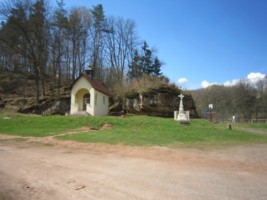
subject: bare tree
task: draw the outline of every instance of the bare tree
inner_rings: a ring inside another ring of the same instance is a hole
[[[266,118],[267,116],[267,106],[266,108],[267,102],[267,76],[264,77],[264,78],[256,82],[255,87],[256,85],[257,95],[255,108],[256,118],[260,117],[261,118]]]
[[[52,74],[51,75],[53,82],[53,92],[56,87],[57,89],[57,96],[61,95],[60,94],[60,89],[62,80],[63,66],[66,66],[66,52],[64,46],[68,46],[67,37],[66,38],[67,34],[68,23],[67,12],[64,8],[64,5],[63,0],[59,0],[61,1],[57,1],[58,5],[58,7],[55,11],[52,20],[51,25],[51,30],[50,47],[51,53],[50,58],[52,70]]]
[[[105,25],[106,25],[105,21],[105,17],[103,8],[102,4],[97,4],[99,5],[93,6],[93,9],[91,10],[93,21],[91,32],[92,40],[92,48],[93,46],[92,53],[92,57],[91,59],[92,67],[95,71],[99,65],[98,63],[100,55],[101,50],[101,46],[103,48],[103,39],[103,34],[101,33],[105,32]]]
[[[242,117],[246,119],[250,119],[252,116],[254,112],[254,108],[256,97],[255,89],[251,86],[248,81],[244,80],[240,80],[238,84],[233,87],[234,91],[234,97],[233,95],[234,101],[234,103],[238,112],[240,113]]]
[[[81,72],[84,68],[87,60],[86,56],[87,50],[87,45],[88,31],[90,24],[90,14],[88,9],[83,7],[79,7],[81,8],[76,8],[72,10],[70,14],[69,21],[68,34],[70,43],[71,61],[71,77],[73,81],[77,77],[77,72]]]
[[[110,17],[108,21],[109,29],[113,31],[106,34],[106,47],[108,62],[109,67],[110,65],[110,73],[112,73],[112,77],[118,82],[122,82],[124,77],[126,68],[133,55],[137,45],[136,26],[134,22],[130,20],[125,20],[122,18],[116,18]]]
[[[39,101],[40,83],[41,79],[42,90],[42,94],[45,95],[44,91],[46,67],[48,54],[47,55],[48,32],[48,25],[46,15],[45,1],[41,0],[37,0],[33,5],[30,1],[25,0],[23,1],[17,1],[5,4],[2,8],[6,8],[0,12],[1,14],[6,16],[6,23],[1,31],[0,40],[6,44],[15,54],[18,54],[29,61],[29,64],[33,69],[36,86],[36,98],[37,102]]]

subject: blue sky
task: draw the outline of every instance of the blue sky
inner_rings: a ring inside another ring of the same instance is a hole
[[[170,80],[186,89],[194,89],[204,87],[214,83],[221,84],[227,83],[231,85],[235,80],[252,77],[253,78],[262,77],[267,74],[267,0],[164,0],[97,0],[65,0],[67,8],[78,6],[84,6],[90,8],[94,5],[101,4],[103,5],[106,16],[119,16],[125,19],[130,19],[134,20],[137,26],[137,32],[141,40],[146,40],[149,46],[157,49],[157,54],[160,60],[165,63],[162,69],[163,73],[170,78]]]

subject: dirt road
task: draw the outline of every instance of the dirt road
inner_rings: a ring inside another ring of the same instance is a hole
[[[75,200],[102,200],[106,199],[119,200],[133,200],[137,199],[152,200],[160,199],[199,200],[215,200],[219,199],[228,200],[246,199],[267,200],[267,145],[236,146],[228,148],[208,150],[184,149],[171,149],[160,147],[128,147],[117,145],[95,144],[83,144],[72,142],[54,142],[52,146],[41,142],[25,141],[3,140],[3,135],[0,144],[0,200]]]

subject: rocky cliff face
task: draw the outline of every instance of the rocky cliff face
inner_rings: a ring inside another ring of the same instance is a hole
[[[179,106],[179,100],[178,95],[182,92],[185,96],[183,100],[185,110],[190,112],[191,117],[198,117],[196,110],[193,99],[190,93],[185,93],[180,90],[176,89],[174,90],[168,87],[163,87],[165,88],[152,89],[146,92],[139,92],[133,91],[126,93],[124,98],[121,101],[121,103],[115,103],[116,107],[111,107],[111,111],[115,112],[122,108],[126,113],[142,114],[146,114],[150,115],[161,116],[172,117],[175,110],[178,110]]]
[[[34,98],[24,98],[20,97],[22,98],[14,98],[2,99],[2,101],[0,97],[0,109],[11,110],[16,112],[28,114],[49,115],[56,115],[54,114],[60,115],[64,115],[64,114],[69,112],[70,108],[70,98],[68,97],[63,97],[56,99],[46,98],[40,99],[40,100],[39,104],[36,104],[36,99]]]

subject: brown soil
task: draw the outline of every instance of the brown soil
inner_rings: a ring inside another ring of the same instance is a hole
[[[82,132],[80,131],[85,132],[97,130],[101,130],[112,129],[113,127],[113,126],[109,124],[105,124],[103,125],[99,128],[96,128],[88,126],[84,126],[79,129],[77,130],[79,131],[75,130],[73,131],[75,132]]]
[[[86,132],[89,131],[93,130],[97,130],[98,129],[88,126],[84,126],[82,127],[78,130]]]
[[[235,200],[239,199],[246,200],[256,199],[261,200],[267,199],[267,145],[258,144],[201,150],[195,149],[172,149],[164,147],[132,147],[119,145],[97,144],[84,144],[71,141],[60,141],[51,137],[45,138],[29,138],[25,141],[19,139],[15,136],[0,135],[0,200],[11,200],[15,199],[26,200],[49,200],[53,199],[62,200],[74,199],[85,200],[92,199],[97,200],[112,199],[117,200],[152,199],[210,200],[219,199]]]
[[[100,129],[101,130],[105,130],[114,128],[113,127],[113,126],[109,124],[104,124]]]

